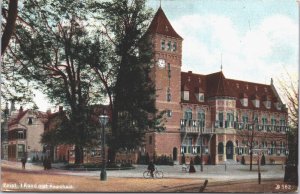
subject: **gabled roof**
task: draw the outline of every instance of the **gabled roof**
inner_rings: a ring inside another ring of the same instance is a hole
[[[32,110],[25,110],[24,112],[22,108],[20,108],[20,109],[16,114],[16,115],[11,117],[8,122],[8,126],[11,126],[15,124],[18,124],[23,117],[30,111]],[[37,118],[42,119],[47,118],[47,116],[44,112],[38,111],[34,111],[33,114],[35,114]]]
[[[206,74],[207,86],[207,96],[209,97],[224,96],[228,96],[232,97],[232,92],[227,81],[226,80],[224,75],[222,71],[211,74],[207,75]]]
[[[265,110],[278,112],[274,104],[282,100],[277,96],[272,88],[272,84],[270,85],[230,79],[226,79],[222,71],[206,75],[195,74],[190,71],[188,72],[181,72],[181,89],[182,91],[187,87],[190,93],[189,95],[190,99],[187,101],[182,100],[183,103],[206,104],[208,98],[219,97],[232,97],[237,99],[236,103],[236,107],[242,109]],[[195,96],[199,91],[203,91],[205,95],[205,102],[199,102]],[[244,107],[241,103],[240,99],[248,97],[249,102],[247,107]],[[267,100],[271,101],[272,103],[271,109],[267,109],[262,103]],[[261,101],[259,108],[256,108],[251,101],[256,99]],[[281,111],[286,112],[283,108]]]
[[[183,37],[179,36],[170,23],[161,7],[159,7],[147,31],[147,33],[154,34],[160,34],[176,38],[183,39],[181,38]]]

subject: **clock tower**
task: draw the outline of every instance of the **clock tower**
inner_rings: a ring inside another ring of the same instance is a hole
[[[154,153],[157,156],[162,155],[173,156],[174,161],[179,157],[180,141],[180,131],[179,133],[180,120],[182,116],[180,104],[181,100],[181,82],[182,48],[182,37],[178,35],[167,18],[161,7],[159,7],[149,27],[148,32],[151,38],[154,52],[153,59],[153,65],[151,73],[151,77],[155,85],[156,93],[156,108],[160,111],[166,111],[166,121],[165,126],[166,130],[162,132],[154,132],[146,134],[146,150],[151,157]]]

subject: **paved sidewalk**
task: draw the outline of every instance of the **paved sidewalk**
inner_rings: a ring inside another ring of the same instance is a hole
[[[230,180],[245,180],[256,179],[258,178],[257,165],[253,165],[253,170],[249,172],[249,165],[242,165],[239,164],[235,165],[226,165],[226,171],[225,169],[225,165],[203,165],[203,172],[200,171],[200,165],[195,165],[196,173],[192,173],[182,172],[182,165],[166,166],[161,166],[157,165],[156,167],[164,172],[164,178],[193,178],[208,179],[217,181]],[[107,177],[119,177],[138,178],[143,177],[143,172],[147,169],[147,165],[134,165],[136,169],[128,170],[107,170]],[[266,165],[261,167],[261,179],[283,179],[284,175],[284,167],[281,165]],[[92,177],[100,177],[100,171],[76,171],[62,170],[58,168],[63,164],[55,164],[55,163],[51,166],[55,167],[47,172],[50,173],[52,172],[56,174],[67,175],[83,176]],[[26,170],[39,171],[43,170],[43,167],[32,163],[26,163]],[[2,161],[2,165],[20,169],[21,165],[20,163],[7,161]]]

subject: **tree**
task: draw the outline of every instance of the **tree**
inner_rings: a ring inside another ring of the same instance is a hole
[[[67,109],[69,119],[64,121],[60,128],[57,132],[52,134],[62,143],[71,144],[75,145],[75,164],[83,163],[83,147],[88,145],[95,136],[96,130],[94,123],[90,122],[90,114],[89,105],[96,100],[101,100],[101,87],[96,75],[90,68],[93,63],[93,56],[99,53],[93,48],[101,46],[97,44],[97,39],[89,30],[89,20],[87,16],[89,12],[89,1],[80,1],[30,0],[24,2],[23,12],[20,12],[20,17],[25,21],[16,25],[16,51],[11,50],[10,54],[14,59],[18,61],[15,73],[32,82],[38,89],[43,91],[52,102],[58,104],[63,104]]]
[[[274,132],[268,131],[268,129],[263,130],[259,131],[258,128],[258,124],[250,124],[248,127],[248,129],[237,130],[237,136],[238,138],[243,140],[242,144],[249,149],[250,153],[249,152],[250,158],[250,171],[252,171],[253,157],[253,149],[260,149],[264,148],[264,145],[258,145],[255,140],[258,139],[262,142],[264,142],[268,139],[272,139],[273,141],[278,140],[285,140],[285,135],[283,134],[275,134]]]
[[[284,75],[279,81],[281,90],[283,94],[287,103],[287,105],[289,112],[289,124],[291,128],[289,129],[291,129],[288,134],[288,142],[289,154],[287,160],[287,165],[285,168],[285,172],[284,181],[287,182],[293,182],[298,185],[298,145],[299,141],[298,138],[299,116],[299,89],[298,80],[292,77],[292,75],[287,72],[285,77]]]
[[[17,18],[18,8],[18,0],[9,0],[8,8],[7,8],[3,6],[2,9],[2,14],[6,20],[6,22],[1,39],[1,56],[3,55],[5,51],[9,44],[9,42],[14,31],[15,27],[15,23]]]
[[[101,9],[105,22],[103,26],[105,36],[110,41],[114,48],[114,55],[117,63],[115,84],[113,88],[113,109],[112,128],[111,135],[109,139],[109,145],[113,150],[124,149],[130,149],[134,148],[142,143],[146,131],[151,128],[155,128],[156,123],[155,92],[154,86],[149,76],[152,56],[152,48],[150,40],[144,35],[149,23],[150,10],[146,9],[145,4],[145,0],[114,0],[111,2],[107,2],[100,4],[95,4]]]

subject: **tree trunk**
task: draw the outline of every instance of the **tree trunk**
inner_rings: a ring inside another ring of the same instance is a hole
[[[83,147],[78,145],[75,145],[75,164],[82,164],[83,162]]]
[[[5,51],[5,50],[9,44],[9,42],[13,33],[15,28],[15,24],[17,16],[18,10],[17,11],[18,4],[18,0],[10,0],[9,2],[8,15],[6,25],[2,36],[1,53],[1,57]]]

